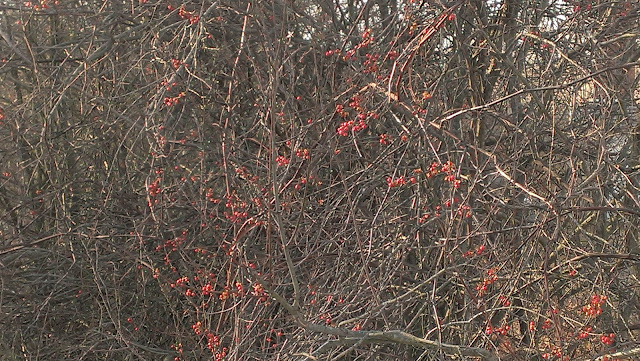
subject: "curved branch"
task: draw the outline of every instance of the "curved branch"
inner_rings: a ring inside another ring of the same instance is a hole
[[[479,357],[485,360],[492,361],[497,361],[500,359],[490,351],[483,348],[463,346],[443,343],[438,342],[421,338],[400,330],[380,331],[355,331],[343,328],[339,328],[313,323],[307,320],[299,309],[293,306],[277,293],[265,287],[269,294],[274,299],[289,312],[300,326],[310,331],[330,335],[341,337],[340,344],[351,345],[358,343],[369,343],[380,344],[387,343],[408,345],[422,349],[431,349],[435,351],[441,351],[448,355],[459,355],[467,357]]]

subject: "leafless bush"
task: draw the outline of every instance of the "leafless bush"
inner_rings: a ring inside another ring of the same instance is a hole
[[[31,2],[2,5],[0,109],[2,158],[0,274],[3,331],[0,346],[7,359],[157,359],[298,360],[312,359],[423,360],[464,359],[513,360],[635,358],[638,353],[639,202],[638,193],[638,4],[630,2],[458,2],[445,6],[435,2],[342,1],[140,1]]]

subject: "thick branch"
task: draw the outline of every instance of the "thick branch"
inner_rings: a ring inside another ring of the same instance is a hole
[[[499,361],[498,357],[488,350],[482,348],[470,347],[448,344],[417,337],[413,335],[400,330],[380,331],[355,331],[343,328],[338,328],[312,323],[305,319],[300,310],[287,302],[282,296],[271,290],[268,290],[271,296],[291,314],[299,325],[304,328],[311,331],[324,334],[342,337],[341,344],[371,343],[378,344],[388,343],[409,345],[417,348],[426,349],[431,349],[435,351],[441,351],[448,355],[457,355],[469,357],[479,357],[489,361]]]

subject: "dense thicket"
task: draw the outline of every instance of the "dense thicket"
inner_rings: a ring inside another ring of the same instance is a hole
[[[634,1],[460,1],[448,4],[425,1],[262,0],[206,1],[40,1],[0,3],[0,172],[0,358],[4,360],[326,360],[441,360],[445,359],[540,360],[634,359],[640,352],[640,270],[639,83],[636,73],[640,58],[639,3]]]

